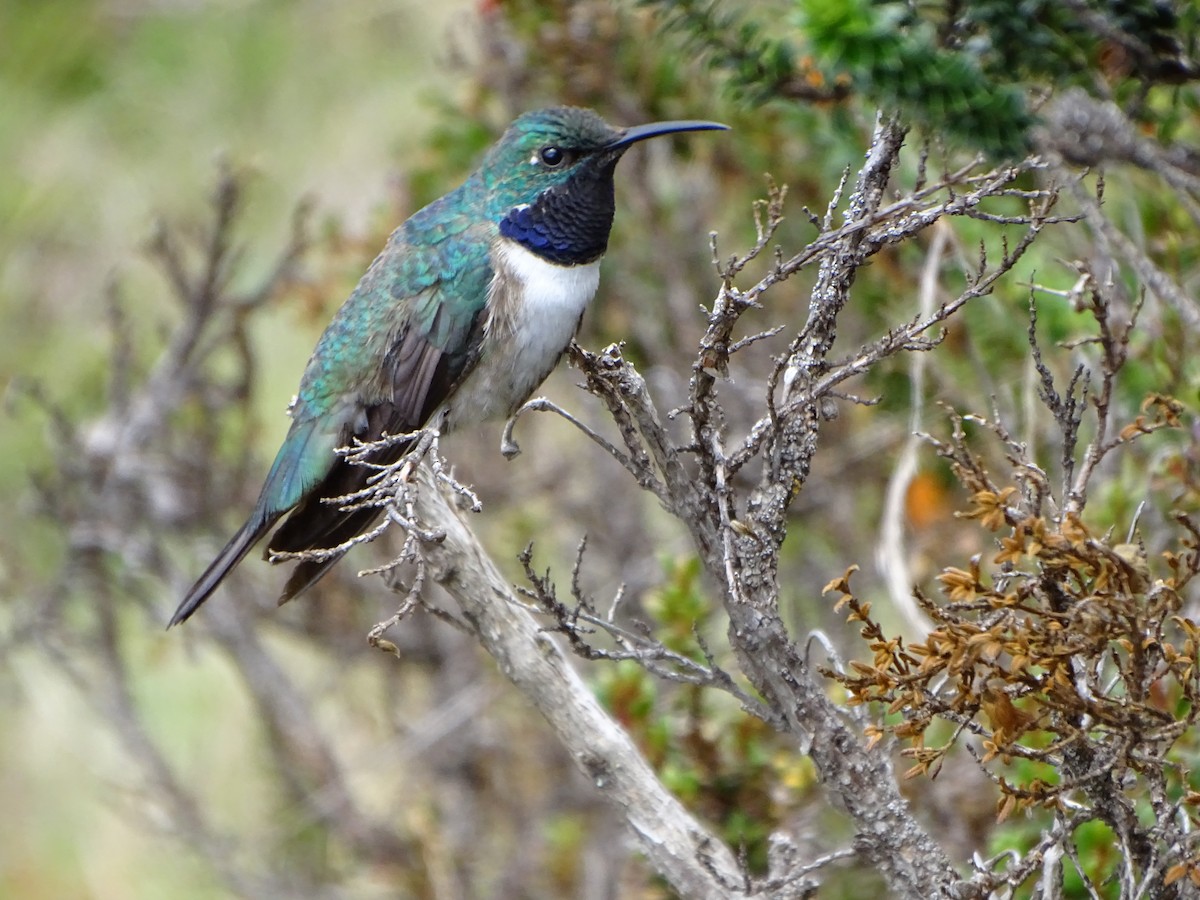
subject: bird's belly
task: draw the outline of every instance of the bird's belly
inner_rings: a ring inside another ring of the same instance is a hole
[[[576,331],[585,308],[595,294],[599,279],[599,261],[580,266],[562,266],[547,262],[514,243],[502,240],[492,252],[496,274],[489,296],[489,318],[479,362],[447,402],[441,427],[449,430],[466,423],[510,416],[527,400],[551,372]]]

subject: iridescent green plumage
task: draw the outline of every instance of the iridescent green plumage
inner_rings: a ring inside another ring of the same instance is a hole
[[[375,509],[345,511],[329,501],[361,489],[371,470],[346,463],[334,450],[357,439],[366,442],[419,429],[441,408],[447,424],[468,420],[521,403],[557,361],[595,288],[594,276],[580,277],[579,267],[594,267],[605,248],[612,217],[612,171],[625,149],[638,140],[673,131],[721,128],[713,123],[681,122],[617,130],[588,110],[561,107],[527,114],[516,120],[464,185],[415,214],[397,229],[322,336],[304,372],[291,414],[292,426],[273,463],[251,515],[184,598],[170,624],[185,621],[262,536],[290,512],[268,543],[267,554],[335,548],[367,530],[379,514]],[[320,578],[342,555],[337,552],[325,559],[300,561],[286,585],[280,601],[296,596]],[[501,343],[488,325],[498,313],[489,304],[508,304],[505,320],[536,332],[510,334]],[[548,308],[545,328],[538,315],[512,316],[512,307],[527,295]],[[382,464],[398,457],[405,449],[397,444],[372,459]],[[516,373],[502,365],[478,365],[485,357],[531,368]],[[487,383],[460,392],[478,366]],[[464,399],[450,414],[450,405],[461,392]],[[506,259],[511,271],[496,271]]]

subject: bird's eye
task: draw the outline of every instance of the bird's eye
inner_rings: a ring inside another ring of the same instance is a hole
[[[543,148],[539,151],[539,157],[542,163],[548,167],[553,168],[560,166],[566,160],[566,155],[563,150],[556,146],[551,145]]]

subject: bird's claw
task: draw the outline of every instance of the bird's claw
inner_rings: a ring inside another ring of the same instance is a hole
[[[521,453],[521,449],[519,445],[515,440],[513,436],[513,432],[517,419],[515,415],[506,421],[501,437],[501,443],[500,452],[505,458],[509,460],[513,459]]]

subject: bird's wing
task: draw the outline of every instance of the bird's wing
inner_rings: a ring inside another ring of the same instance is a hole
[[[362,489],[372,470],[347,463],[334,452],[355,438],[366,442],[419,429],[445,395],[476,361],[488,285],[492,276],[487,240],[464,230],[431,246],[413,248],[400,228],[328,326],[308,364],[291,411],[292,425],[270,469],[252,514],[188,592],[171,620],[172,626],[187,619],[272,526],[291,509],[291,514],[272,538],[267,554],[333,548],[367,530],[379,514],[374,508],[348,512],[327,501]],[[290,599],[317,581],[341,554],[322,562],[303,561],[289,580],[282,599]],[[396,444],[372,458],[384,464],[400,457],[405,447]]]
[[[413,431],[422,426],[450,389],[476,361],[481,331],[481,309],[469,320],[462,344],[452,353],[432,342],[424,329],[409,328],[389,347],[383,361],[382,375],[391,388],[390,396],[363,408],[355,427],[334,444],[342,447],[354,437],[364,442]],[[321,482],[305,493],[302,500],[272,537],[265,554],[334,548],[370,529],[381,511],[373,507],[345,510],[332,500],[364,489],[374,470],[336,457]],[[293,569],[279,602],[294,598],[316,582],[341,557],[340,553],[324,560],[303,560]],[[398,442],[371,455],[371,463],[384,466],[398,459],[408,447]]]
[[[419,429],[456,384],[477,361],[487,292],[492,273],[485,236],[468,233],[441,241],[437,275],[421,274],[432,281],[420,293],[403,298],[404,314],[387,327],[360,336],[367,341],[382,330],[387,340],[372,353],[374,362],[358,413],[335,446],[347,445],[353,437],[366,442]],[[266,554],[334,548],[367,531],[378,517],[379,509],[344,510],[331,499],[362,491],[373,470],[335,457],[321,482],[305,492],[298,505],[272,537]],[[326,559],[302,561],[296,565],[280,597],[280,603],[299,595],[325,574],[340,557],[340,553]],[[395,294],[416,280],[401,265],[384,267],[373,290]],[[372,455],[374,464],[387,464],[402,456],[406,446],[395,444]]]

